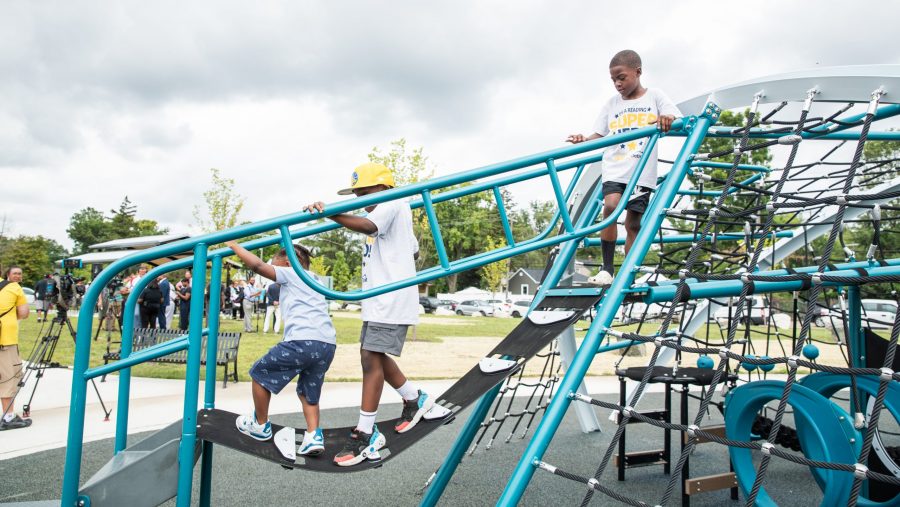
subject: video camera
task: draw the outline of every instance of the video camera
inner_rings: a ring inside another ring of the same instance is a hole
[[[60,311],[65,311],[73,304],[75,297],[76,280],[69,272],[70,269],[83,267],[81,259],[65,259],[61,262],[65,272],[61,275],[55,272],[52,278],[54,282],[52,290],[50,293],[50,300],[55,303]]]

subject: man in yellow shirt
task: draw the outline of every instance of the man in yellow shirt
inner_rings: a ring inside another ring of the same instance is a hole
[[[18,352],[18,321],[27,318],[29,310],[25,296],[20,284],[22,277],[22,269],[17,266],[12,266],[6,271],[5,280],[0,279],[0,344],[0,403],[2,403],[3,416],[0,420],[0,431],[27,427],[31,425],[31,419],[23,419],[14,413],[13,401],[19,389],[18,384],[23,375],[23,364]]]

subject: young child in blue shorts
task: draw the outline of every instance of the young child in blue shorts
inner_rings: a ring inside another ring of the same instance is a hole
[[[303,440],[297,452],[301,455],[314,456],[324,452],[324,437],[319,425],[319,400],[326,373],[330,366],[336,352],[336,335],[325,298],[305,284],[290,266],[285,250],[281,250],[273,259],[273,265],[268,264],[236,243],[232,241],[226,243],[250,270],[281,285],[280,302],[284,324],[284,338],[256,362],[250,369],[254,407],[253,413],[237,417],[237,429],[255,439],[263,441],[272,438],[271,424],[268,419],[268,409],[272,393],[278,393],[294,379],[299,376],[296,389],[307,425]],[[310,254],[306,248],[295,244],[294,250],[304,269],[308,269]]]
[[[570,135],[565,141],[575,144],[656,124],[661,132],[668,132],[675,118],[683,115],[665,93],[656,88],[646,88],[641,84],[642,64],[640,56],[633,50],[623,50],[614,55],[609,65],[610,76],[618,93],[605,103],[595,122],[593,131],[590,135],[576,134]],[[602,192],[604,200],[604,217],[611,215],[615,209],[644,152],[645,139],[639,139],[607,148],[602,161]],[[658,156],[655,146],[640,176],[635,189],[626,206],[625,229],[626,233],[625,250],[627,254],[639,231],[642,217],[649,203],[650,194],[656,186]],[[602,269],[590,280],[601,285],[611,284],[618,227],[614,225],[601,230]]]

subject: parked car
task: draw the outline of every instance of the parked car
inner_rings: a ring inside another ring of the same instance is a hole
[[[510,315],[511,313],[512,307],[511,303],[496,299],[487,300],[487,302],[493,305],[495,315],[500,314]]]
[[[425,313],[434,313],[435,311],[441,304],[440,300],[436,297],[420,296],[419,299],[419,303],[424,309]]]
[[[458,303],[455,301],[445,299],[441,299],[440,301],[439,299],[440,305],[440,306],[451,310],[451,311],[455,311],[456,307]]]
[[[897,311],[897,304],[894,300],[876,299],[862,299],[861,318],[862,326],[872,329],[890,329],[893,325]],[[834,326],[840,329],[844,327],[843,322],[844,312],[838,304],[829,309],[817,304],[816,310],[817,314],[814,321],[815,324],[820,327],[827,327]]]
[[[22,287],[22,289],[25,295],[27,303],[29,304],[33,304],[35,300],[35,294],[34,290],[28,287]]]
[[[527,314],[529,308],[531,304],[531,301],[516,301],[512,303],[510,312],[512,317],[516,318],[520,318]]]
[[[749,296],[751,304],[749,319],[752,325],[764,325],[769,317],[769,302],[767,297],[760,295]],[[728,306],[723,306],[712,315],[719,322],[727,321],[729,314],[729,310]],[[746,322],[748,318],[746,306],[742,312],[742,321]],[[736,310],[732,308],[732,316]],[[737,301],[737,298],[734,298],[734,305]]]
[[[468,300],[470,301],[464,301],[458,304],[455,311],[457,315],[470,315],[493,316],[495,312],[492,304],[485,301]]]

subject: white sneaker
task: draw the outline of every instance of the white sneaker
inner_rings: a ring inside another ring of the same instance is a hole
[[[297,452],[299,455],[312,456],[316,456],[324,452],[324,436],[321,428],[318,428],[313,432],[306,431],[302,442]]]
[[[272,435],[271,423],[268,421],[264,424],[257,424],[256,419],[255,412],[248,415],[242,415],[237,417],[236,422],[236,426],[239,431],[257,440],[264,441],[271,439]]]
[[[588,283],[595,285],[604,286],[612,285],[611,284],[613,281],[613,276],[608,272],[601,269],[598,273],[588,279]]]

